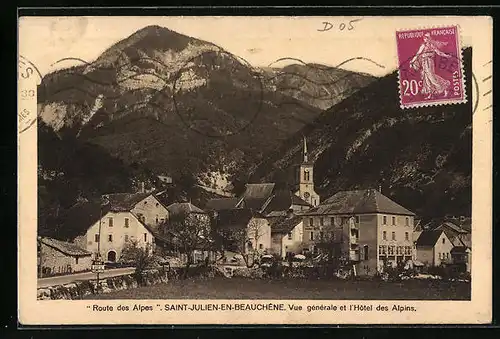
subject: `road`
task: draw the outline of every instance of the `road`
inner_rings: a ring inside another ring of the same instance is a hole
[[[41,288],[70,283],[79,280],[87,280],[96,279],[96,274],[92,272],[86,272],[82,273],[78,273],[69,275],[50,277],[38,279],[37,283],[37,287]],[[130,274],[134,272],[135,268],[131,267],[123,268],[107,269],[102,273],[100,273],[100,278],[106,278],[123,275]]]

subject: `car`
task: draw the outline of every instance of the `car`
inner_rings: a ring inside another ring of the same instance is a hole
[[[260,259],[260,267],[271,267],[276,260],[275,259],[272,255],[263,255]]]

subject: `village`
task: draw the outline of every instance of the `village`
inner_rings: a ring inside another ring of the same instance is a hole
[[[175,266],[213,264],[228,267],[268,267],[274,264],[312,266],[322,261],[336,262],[336,274],[343,269],[350,276],[372,277],[383,273],[389,268],[402,267],[416,269],[419,273],[434,267],[451,267],[458,272],[470,275],[472,254],[470,217],[449,217],[423,225],[416,214],[384,195],[380,189],[341,191],[322,201],[315,191],[313,176],[314,165],[308,158],[306,138],[303,139],[303,161],[297,166],[295,191],[281,188],[274,183],[247,184],[244,193],[238,197],[223,197],[209,200],[204,207],[196,206],[189,201],[164,205],[155,192],[119,193],[104,195],[101,202],[83,202],[73,207],[65,220],[75,231],[71,241],[38,236],[38,278],[43,280],[52,277],[69,276],[85,272],[109,272],[135,266],[137,253],[130,248],[141,249],[163,261],[162,265]]]

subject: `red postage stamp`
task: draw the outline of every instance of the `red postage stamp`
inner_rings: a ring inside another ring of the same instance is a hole
[[[458,25],[445,27],[397,31],[396,35],[398,59],[400,98],[401,108],[408,108],[444,104],[466,103],[465,83],[460,42],[459,29]]]

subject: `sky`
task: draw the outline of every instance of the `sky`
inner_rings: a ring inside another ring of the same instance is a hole
[[[284,58],[295,58],[307,63],[317,63],[335,67],[349,59],[356,59],[341,65],[345,69],[367,73],[377,76],[385,75],[396,69],[397,65],[395,32],[402,29],[438,26],[457,23],[457,17],[262,17],[149,17],[21,17],[19,23],[19,53],[33,63],[43,75],[56,69],[76,65],[76,61],[66,61],[53,66],[55,62],[63,58],[79,58],[90,62],[96,59],[99,55],[113,44],[129,36],[138,30],[149,25],[158,25],[186,35],[211,42],[244,59],[254,66],[281,66],[297,62],[289,60],[275,61]],[[474,17],[459,17],[460,26],[463,32],[474,30]],[[470,37],[463,33],[462,42],[464,46],[470,43]],[[371,59],[372,62],[361,58]]]

